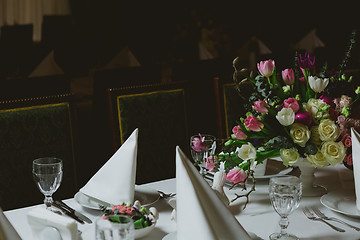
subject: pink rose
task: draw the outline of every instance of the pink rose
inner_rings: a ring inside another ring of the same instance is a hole
[[[294,72],[293,69],[286,69],[282,71],[282,76],[283,80],[286,85],[293,85],[295,80]]]
[[[345,148],[351,147],[352,145],[352,140],[350,135],[349,134],[345,134],[342,139],[341,142],[344,144]]]
[[[352,166],[353,164],[352,154],[350,154],[344,158],[344,161],[347,165]]]
[[[211,156],[209,157],[208,157],[206,161],[204,163],[207,170],[212,171],[215,167],[216,163],[218,162],[216,157],[215,156]]]
[[[236,184],[237,183],[244,182],[244,181],[246,178],[247,177],[245,171],[242,169],[238,167],[235,167],[231,170],[230,170],[226,176],[226,179],[231,182]]]
[[[336,123],[340,124],[344,124],[346,119],[345,116],[341,115],[339,115],[337,119]]]
[[[248,137],[247,136],[243,131],[242,132],[240,126],[234,126],[232,130],[232,131],[236,137],[236,139],[243,140],[244,140]]]
[[[287,98],[289,99],[285,99],[284,102],[284,107],[287,108],[292,108],[292,109],[295,113],[299,110],[299,106],[298,101],[294,98]]]
[[[260,130],[264,127],[263,123],[260,122],[258,118],[253,115],[249,115],[244,121],[245,126],[249,129],[256,132],[262,131]]]
[[[261,62],[257,64],[257,67],[262,76],[266,77],[270,77],[273,73],[274,67],[275,69],[275,64],[274,60],[268,60],[266,61],[261,61]]]
[[[260,113],[267,113],[268,111],[268,109],[269,105],[265,102],[261,100],[259,100],[255,102],[253,108],[256,111]]]

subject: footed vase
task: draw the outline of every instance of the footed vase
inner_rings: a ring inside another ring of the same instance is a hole
[[[319,196],[320,196],[326,193],[326,188],[320,185],[315,184],[315,177],[314,173],[316,168],[305,162],[304,161],[303,159],[299,159],[297,163],[297,165],[301,171],[300,178],[302,182],[302,196],[308,197]]]

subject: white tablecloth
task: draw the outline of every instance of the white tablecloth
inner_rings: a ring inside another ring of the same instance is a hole
[[[254,233],[261,238],[268,239],[269,234],[280,231],[278,223],[279,217],[272,208],[268,195],[268,178],[257,182],[256,187],[256,191],[250,195],[250,202],[244,211],[242,208],[246,199],[238,200],[230,205],[231,211],[247,231]],[[303,197],[300,204],[299,208],[292,213],[289,218],[290,224],[288,228],[288,232],[296,235],[302,239],[326,240],[339,239],[344,239],[351,240],[360,239],[360,233],[350,228],[335,222],[330,222],[346,230],[346,232],[342,233],[336,232],[324,223],[311,221],[307,219],[300,209],[304,206],[318,206],[327,216],[334,216],[360,228],[360,218],[352,218],[328,209],[320,204],[320,197]],[[316,183],[325,186],[329,192],[340,189],[354,189],[353,173],[341,165],[334,167],[320,168],[316,170]],[[141,239],[146,240],[150,239],[159,240],[169,233],[176,231],[176,223],[170,219],[172,209],[163,198],[153,205],[159,210],[160,216],[155,229],[147,236]],[[23,239],[28,240],[33,240],[31,230],[26,219],[26,213],[33,207],[6,211],[5,214]],[[176,178],[142,185],[168,193],[172,192],[176,192]],[[74,199],[68,199],[64,201],[93,220],[102,214],[100,211],[92,210],[81,207]],[[94,224],[78,224],[79,229],[82,233],[82,239],[86,240],[90,240],[94,239]],[[226,189],[225,192],[231,200],[234,196],[234,190],[230,190]],[[191,213],[189,213],[189,221],[191,221]]]

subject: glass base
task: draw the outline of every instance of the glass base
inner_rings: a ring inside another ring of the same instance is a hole
[[[269,238],[269,239],[274,240],[299,240],[299,238],[294,235],[288,234],[274,233],[270,235]]]

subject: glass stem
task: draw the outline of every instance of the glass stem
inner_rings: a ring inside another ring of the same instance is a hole
[[[286,233],[287,235],[286,230],[289,224],[288,217],[284,216],[286,217],[281,217],[280,222],[279,220],[279,224],[281,228],[281,235],[286,235]]]
[[[53,201],[52,197],[50,194],[49,196],[45,196],[44,203],[45,204],[47,209],[51,208]]]

